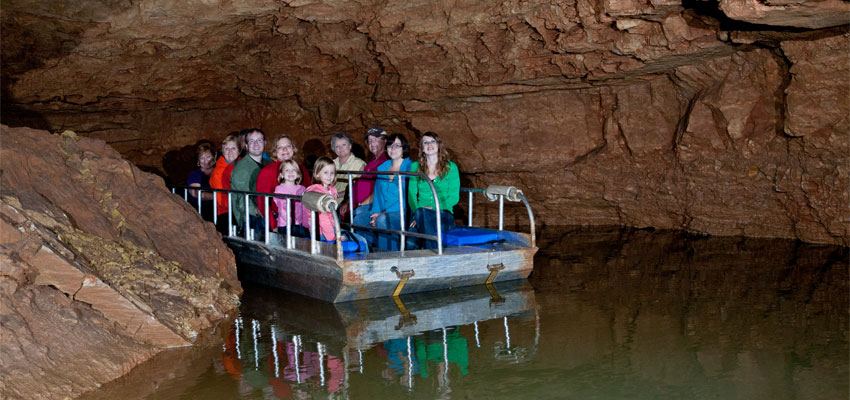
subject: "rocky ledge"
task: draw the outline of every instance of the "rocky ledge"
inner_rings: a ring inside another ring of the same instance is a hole
[[[79,395],[118,377],[164,349],[191,345],[237,307],[242,288],[236,277],[235,259],[211,224],[205,222],[182,199],[168,192],[161,178],[139,170],[103,141],[79,137],[69,130],[59,136],[31,129],[0,126],[0,329],[0,398],[60,398]]]

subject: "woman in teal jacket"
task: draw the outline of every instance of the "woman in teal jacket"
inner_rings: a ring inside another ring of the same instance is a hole
[[[401,218],[400,211],[406,211],[402,203],[400,206],[398,178],[403,180],[402,194],[406,194],[404,188],[407,184],[401,176],[387,175],[377,176],[373,200],[370,211],[370,225],[376,228],[401,230]],[[383,172],[390,171],[398,171],[405,172],[409,171],[411,162],[408,157],[409,145],[405,137],[397,132],[387,137],[385,150],[389,159],[377,167],[377,171]],[[399,235],[386,233],[376,233],[372,245],[381,250],[399,251]],[[369,240],[370,236],[365,236]]]
[[[424,173],[434,184],[440,204],[439,214],[443,234],[455,227],[452,210],[459,200],[460,181],[458,168],[456,164],[448,160],[448,153],[438,135],[432,132],[425,132],[422,137],[419,144],[419,161],[412,163],[410,171]],[[411,177],[408,187],[408,202],[413,213],[412,220],[409,230],[413,232],[436,235],[436,221],[435,202],[428,182],[421,178]],[[422,248],[423,242],[425,248],[437,248],[436,241],[409,237],[405,246],[410,249]]]

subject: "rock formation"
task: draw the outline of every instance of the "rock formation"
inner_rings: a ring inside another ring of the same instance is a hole
[[[82,135],[103,139],[140,167],[159,171],[174,183],[183,181],[192,163],[181,169],[172,167],[173,153],[202,139],[219,140],[231,131],[257,125],[272,135],[288,132],[301,147],[313,146],[339,129],[359,135],[374,124],[415,137],[430,129],[443,135],[469,184],[516,183],[530,197],[539,221],[548,224],[609,224],[680,229],[709,234],[795,238],[813,242],[850,244],[848,174],[850,118],[849,4],[845,1],[755,0],[682,1],[599,0],[411,3],[407,1],[363,2],[242,0],[193,2],[75,2],[11,0],[3,3],[2,24],[3,122],[60,132],[69,128]]]
[[[207,330],[237,307],[241,286],[236,277],[235,259],[211,224],[204,222],[183,199],[170,193],[158,176],[141,171],[102,141],[81,137],[69,131],[58,136],[26,128],[9,128],[0,125],[0,299],[0,398],[61,398],[86,392],[122,375],[165,348],[187,346],[199,340]]]

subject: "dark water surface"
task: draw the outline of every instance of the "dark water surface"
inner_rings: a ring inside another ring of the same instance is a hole
[[[403,296],[398,303],[389,298],[333,305],[261,287],[246,286],[239,318],[222,324],[217,333],[223,337],[213,346],[167,352],[85,398],[210,399],[346,398],[359,399],[407,398],[426,399],[848,399],[848,363],[848,249],[779,240],[691,237],[684,234],[612,229],[547,228],[542,231],[532,279],[494,287],[478,287]]]

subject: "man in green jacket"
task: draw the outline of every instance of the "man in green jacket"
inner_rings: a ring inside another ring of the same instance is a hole
[[[238,161],[233,170],[231,177],[231,187],[233,190],[248,191],[256,191],[256,185],[257,177],[260,171],[270,161],[263,158],[264,151],[266,142],[264,132],[259,129],[251,129],[246,137],[247,151],[247,156]],[[238,228],[244,229],[245,223],[245,204],[244,195],[233,195],[233,211],[236,222]],[[250,217],[251,228],[257,231],[262,231],[262,223],[263,221],[258,212],[255,201],[249,198],[248,205],[248,213]]]

